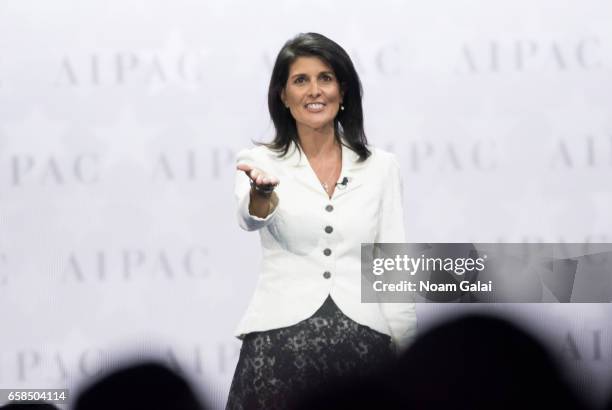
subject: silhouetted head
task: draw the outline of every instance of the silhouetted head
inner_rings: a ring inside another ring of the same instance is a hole
[[[44,403],[28,403],[27,404],[21,403],[10,403],[4,406],[0,407],[0,410],[60,410],[56,406],[48,403]]]
[[[314,397],[301,408],[340,409],[382,408],[387,409],[450,409],[454,408],[487,409],[549,408],[579,409],[584,407],[562,376],[556,363],[541,343],[524,331],[502,319],[479,315],[471,315],[444,323],[419,336],[412,346],[387,371],[362,381],[345,381],[343,385],[335,386],[322,395]]]
[[[129,366],[113,372],[94,383],[79,394],[74,407],[75,410],[131,410],[135,409],[160,410],[199,410],[204,408],[185,379],[162,364],[151,362]]]

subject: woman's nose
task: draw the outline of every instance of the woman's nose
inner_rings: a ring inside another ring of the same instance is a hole
[[[316,81],[312,81],[310,87],[309,92],[311,96],[315,97],[320,95],[320,89]]]

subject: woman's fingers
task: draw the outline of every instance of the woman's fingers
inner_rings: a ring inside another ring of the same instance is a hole
[[[241,171],[245,172],[245,173],[249,178],[255,182],[256,179],[261,172],[257,169],[247,164],[243,163],[239,163],[236,168]]]
[[[247,173],[253,169],[254,168],[249,165],[244,163],[241,163],[237,164],[237,170],[243,171]]]
[[[278,185],[279,179],[271,175],[267,175],[262,171],[247,164],[241,163],[237,165],[237,170],[243,171],[255,184],[260,185]]]
[[[277,185],[279,181],[276,177],[268,175],[263,178],[263,184],[270,185]]]

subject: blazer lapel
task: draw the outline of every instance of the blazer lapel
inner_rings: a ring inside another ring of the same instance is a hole
[[[342,167],[339,180],[333,194],[332,199],[345,195],[359,187],[363,184],[363,175],[360,171],[367,165],[368,161],[362,162],[358,162],[359,156],[349,148],[344,145],[345,140],[341,146],[342,152]],[[294,144],[289,150],[286,156],[282,159],[291,170],[290,175],[295,181],[322,195],[327,196],[322,186],[304,153],[299,151]],[[341,182],[346,181],[346,183]]]
[[[359,156],[349,148],[345,146],[343,140],[342,151],[342,169],[339,180],[332,198],[336,198],[345,195],[361,186],[364,182],[363,175],[360,171],[365,167],[368,161],[362,162],[358,162]],[[344,180],[347,183],[343,183]]]
[[[295,145],[292,145],[284,159],[291,170],[290,173],[290,177],[300,184],[310,189],[325,196],[325,192],[318,179],[311,167],[305,154],[299,151]]]

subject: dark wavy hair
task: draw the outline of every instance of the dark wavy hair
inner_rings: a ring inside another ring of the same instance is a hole
[[[366,159],[372,154],[367,146],[367,141],[363,126],[362,87],[359,77],[347,52],[339,45],[330,39],[318,33],[302,33],[285,43],[277,56],[271,76],[268,93],[268,106],[271,118],[274,124],[276,134],[273,141],[264,145],[271,149],[279,152],[281,157],[286,155],[293,142],[299,150],[297,127],[294,119],[281,100],[281,92],[286,86],[291,64],[299,57],[303,56],[308,57],[315,56],[327,63],[333,70],[343,94],[343,102],[344,110],[339,110],[334,121],[335,137],[339,143],[342,136],[349,148],[359,155],[360,162]]]

